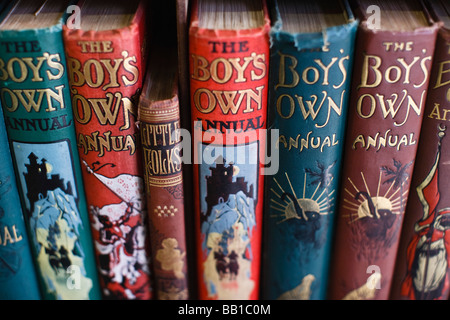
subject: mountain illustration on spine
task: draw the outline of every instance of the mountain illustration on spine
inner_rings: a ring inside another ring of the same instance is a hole
[[[51,163],[45,159],[50,158],[52,153],[64,151],[70,156],[66,139],[58,142],[41,145],[13,142],[13,147],[16,151],[17,162],[22,183],[23,193],[27,198],[25,212],[29,220],[31,235],[37,256],[38,261],[45,276],[44,280],[47,286],[55,289],[60,299],[66,299],[73,298],[74,292],[72,286],[77,286],[78,298],[87,298],[92,285],[92,280],[86,277],[83,261],[85,254],[80,242],[80,232],[82,232],[82,220],[77,206],[78,198],[74,184],[74,174],[67,171],[63,174],[61,170],[65,163]],[[80,282],[67,286],[67,272],[75,268],[79,268],[81,277]],[[64,159],[70,163],[72,159]]]
[[[221,155],[216,158],[215,165],[210,167],[210,175],[205,175],[206,185],[206,192],[205,201],[207,205],[202,220],[201,231],[204,236],[203,248],[207,253],[207,258],[204,263],[205,271],[209,279],[209,289],[224,298],[233,298],[233,289],[239,281],[242,290],[252,290],[254,285],[248,276],[250,272],[250,263],[253,254],[250,245],[250,237],[255,224],[255,210],[256,202],[254,198],[254,185],[245,180],[245,176],[239,175],[240,171],[239,166],[231,162],[227,163],[225,158]]]

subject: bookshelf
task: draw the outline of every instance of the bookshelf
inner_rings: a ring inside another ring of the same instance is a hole
[[[336,52],[334,57],[302,55],[301,58],[295,58],[295,53],[282,53],[284,49],[282,42],[287,36],[281,28],[278,34],[272,29],[268,36],[278,37],[280,52],[265,55],[271,58],[265,61],[272,68],[272,59],[284,59],[285,67],[290,73],[283,83],[280,80],[278,88],[294,83],[297,75],[299,84],[306,85],[297,91],[283,91],[279,100],[270,100],[277,95],[277,91],[269,88],[274,87],[272,80],[277,76],[267,70],[267,77],[272,77],[267,86],[268,92],[267,106],[268,114],[273,113],[272,118],[268,118],[269,125],[273,124],[274,115],[277,111],[281,118],[291,118],[286,115],[292,116],[293,119],[303,114],[303,120],[308,120],[319,114],[320,109],[312,97],[323,99],[321,106],[328,104],[328,117],[322,118],[320,123],[315,123],[316,127],[324,127],[334,113],[338,114],[348,97],[349,110],[353,106],[359,107],[359,118],[368,118],[380,110],[382,117],[372,125],[346,118],[344,129],[347,130],[345,139],[353,139],[353,141],[341,152],[349,155],[355,150],[366,150],[361,153],[369,154],[369,161],[378,161],[384,156],[388,160],[376,164],[377,169],[375,173],[371,172],[367,164],[360,166],[363,157],[345,158],[342,156],[342,163],[330,160],[327,166],[321,164],[317,157],[314,158],[317,165],[314,167],[303,168],[298,176],[301,176],[300,182],[293,179],[288,171],[292,169],[283,169],[281,176],[276,176],[275,182],[271,176],[264,178],[266,185],[272,186],[268,189],[266,186],[262,200],[265,201],[263,214],[263,226],[257,226],[262,228],[262,249],[256,254],[261,256],[260,276],[257,277],[262,280],[258,284],[258,299],[268,298],[263,292],[268,286],[278,286],[278,284],[268,283],[264,279],[270,271],[266,268],[268,263],[274,262],[269,257],[266,249],[271,247],[273,239],[267,238],[269,228],[279,228],[286,221],[300,220],[305,207],[313,207],[316,203],[318,207],[324,198],[308,198],[305,190],[302,198],[300,188],[306,186],[306,179],[311,179],[310,184],[313,184],[313,178],[322,174],[321,179],[326,172],[334,177],[336,174],[329,173],[335,163],[339,168],[342,166],[350,171],[359,168],[355,177],[350,174],[342,178],[342,186],[321,190],[320,183],[331,183],[326,179],[314,185],[324,196],[327,193],[326,201],[334,197],[339,201],[332,205],[333,219],[340,220],[336,222],[336,229],[332,232],[333,238],[330,238],[330,258],[325,258],[329,265],[333,265],[333,270],[330,269],[329,277],[332,289],[329,289],[327,284],[320,296],[313,296],[316,299],[360,299],[361,298],[388,300],[388,299],[422,299],[438,298],[438,293],[443,295],[439,299],[448,299],[449,285],[447,281],[448,275],[441,267],[447,263],[447,245],[444,242],[450,218],[447,218],[446,203],[448,197],[444,192],[447,170],[444,166],[446,163],[446,140],[444,127],[446,127],[446,109],[443,107],[449,103],[448,87],[450,80],[446,78],[448,65],[446,61],[448,58],[446,46],[450,41],[448,29],[442,26],[444,24],[435,25],[433,30],[426,36],[426,25],[421,26],[423,34],[405,33],[405,37],[397,34],[385,40],[382,53],[380,48],[372,49],[370,41],[365,41],[376,37],[380,33],[372,32],[370,26],[364,29],[365,35],[358,29],[358,37],[355,35],[355,47],[351,49],[342,49]],[[178,99],[181,114],[181,127],[193,133],[192,118],[191,94],[193,76],[189,64],[192,59],[192,34],[189,31],[194,2],[188,0],[176,0],[168,3],[158,2],[158,1],[143,1],[148,5],[148,29],[145,30],[145,41],[139,46],[143,49],[147,44],[151,55],[152,46],[157,43],[169,43],[175,46],[178,55]],[[195,165],[192,163],[183,163],[184,209],[185,209],[187,272],[190,299],[196,299],[206,293],[200,289],[203,275],[198,273],[198,264],[202,261],[197,239],[199,237],[198,209],[196,201],[202,202],[202,196],[206,194],[196,195],[196,183],[198,183],[199,172],[193,170]],[[299,145],[303,146],[303,149],[297,148],[298,154],[305,154],[313,149],[323,150],[344,142],[344,138],[336,135],[336,133],[328,134],[328,140],[323,136],[315,136],[311,133],[311,139],[306,142],[306,136],[309,132],[302,133],[300,138],[300,129],[295,124],[292,130],[293,133],[296,129],[298,132],[297,136],[290,136],[283,130],[291,124],[286,122],[280,126],[281,138],[277,141],[278,145],[285,145],[289,152],[283,153],[280,163],[287,159],[292,149]],[[372,221],[363,227],[366,228],[367,234],[372,233],[373,237],[367,241],[372,241],[365,247],[360,244],[366,242],[359,227],[353,228],[345,218],[339,216],[338,211],[349,212],[348,207],[353,205],[353,211],[348,214],[358,217],[355,220],[366,221],[363,218],[373,218],[381,213],[388,214],[393,218],[383,220],[383,227],[388,225],[394,229],[384,230],[384,236],[375,235],[372,230],[379,227],[378,221]],[[49,61],[54,68],[46,71],[51,76],[57,74],[55,70],[60,70],[56,65],[61,62],[69,72],[71,60],[67,62],[46,56],[29,58],[24,63],[11,60],[9,78],[20,80],[19,73],[14,73],[14,65],[21,67],[31,65],[31,73],[37,80],[43,74],[38,69],[33,59],[44,65],[44,61]],[[321,82],[324,83],[334,81],[331,78],[339,75],[343,80],[332,83],[335,87],[343,86],[347,76],[354,81],[345,89],[345,93],[341,93],[340,99],[329,96],[330,92],[323,88],[321,92],[326,92],[324,98],[315,93],[312,88],[307,98],[305,87]],[[426,288],[434,286],[423,281],[422,286],[413,283],[420,275],[420,272],[428,272],[417,267],[415,270],[411,263],[424,263],[420,261],[426,261],[427,271],[430,265],[441,276],[442,284],[430,294],[425,294]],[[12,94],[22,90],[19,85],[11,89],[11,96],[4,90],[0,94],[6,116],[4,121],[7,129],[11,131],[20,127],[17,121],[6,112],[11,112],[17,99],[17,106],[21,97]],[[304,38],[294,38],[293,42],[300,47],[296,49],[303,54],[306,51],[315,53],[331,49],[329,46],[332,38],[341,36],[334,28],[322,33],[323,39],[328,39],[328,43],[312,48],[307,46],[300,48],[306,42],[314,42],[313,36]],[[287,283],[288,276],[281,281],[286,281],[268,299],[276,299],[278,297],[299,299],[304,296],[299,293],[303,290],[301,279],[297,277],[292,281],[293,286]],[[377,12],[376,8],[382,6],[381,2],[375,1],[373,11],[364,13],[360,7],[353,6],[356,1],[350,1],[353,7],[350,9],[350,4],[344,1],[344,8],[349,9],[346,18],[354,24],[355,31],[359,26],[360,21],[354,19],[365,14],[368,18],[367,21],[376,22],[377,14],[384,12]],[[442,255],[434,255],[432,264],[424,257],[425,254],[430,255],[431,245],[422,244],[423,239],[432,242],[430,234],[433,234],[433,237],[440,237],[440,240],[432,245],[438,246]],[[81,114],[79,109],[74,113],[75,117],[71,120],[66,115],[60,115],[58,120],[53,120],[53,126],[69,124],[71,121],[82,121],[86,114]],[[74,178],[71,180],[65,176],[51,176],[56,181],[57,180],[64,185],[70,180],[71,184],[67,188],[61,188],[66,194],[72,192],[70,188],[79,187],[83,183]],[[50,175],[51,163],[43,155],[34,159],[36,168],[39,167],[40,172],[45,171]],[[17,141],[23,141],[9,132],[9,145],[12,148],[29,148],[27,144],[37,143],[34,139],[38,136],[32,137],[30,141],[18,145]],[[319,277],[311,274],[301,276],[306,286],[317,289]],[[237,170],[238,164],[227,164],[223,168],[213,163],[211,166],[217,166],[208,172],[212,176],[223,169],[221,172],[228,172],[227,169]],[[48,106],[47,111],[51,110],[61,96],[57,88],[42,99],[52,101],[55,104]],[[90,230],[90,220],[88,212],[80,214],[80,229]],[[97,279],[98,275],[93,263],[85,263],[87,273],[92,274],[92,284],[100,281]],[[0,238],[5,242],[9,235],[11,240],[19,239],[18,233],[9,229],[2,234],[0,229]],[[270,202],[278,202],[279,206],[276,210],[281,212],[279,221],[272,221],[271,217],[278,215],[269,209]],[[397,183],[398,180],[391,178],[391,184],[382,182],[393,176],[395,172],[403,171],[406,180]],[[383,250],[386,252],[392,249],[389,266],[384,265],[381,258],[378,260]],[[437,181],[437,171],[441,176],[439,176],[439,184],[427,185],[423,191],[417,191],[417,186],[423,186],[426,181]],[[95,291],[88,299],[101,299],[104,289],[95,288]],[[368,90],[350,100],[350,92],[359,90],[361,86]],[[350,263],[354,266],[358,263],[360,256],[367,255],[361,268],[350,269]],[[324,204],[319,209],[315,209],[320,221],[330,221],[324,219]],[[275,1],[267,0],[271,22],[276,20],[271,6]],[[401,158],[402,151],[410,147],[415,150],[411,151],[409,158]],[[0,56],[4,65],[0,64],[0,72],[8,61],[4,59],[14,59],[14,57],[5,55]],[[395,119],[397,121],[386,126],[384,121],[392,115],[393,119],[398,113],[399,117]],[[364,247],[359,253],[351,252],[348,256],[348,247]],[[439,16],[448,15],[448,7],[440,6]],[[355,58],[355,63],[347,70],[347,63],[352,60],[353,55],[359,54],[361,58]],[[25,158],[21,160],[23,165],[28,165],[31,169],[33,159]],[[430,142],[425,147],[419,144],[422,135]],[[381,288],[390,287],[391,280],[395,291],[388,290],[381,295]],[[83,241],[83,248],[96,241],[88,238]],[[426,192],[434,187],[433,192],[439,195],[433,199]],[[432,24],[429,20],[428,11],[424,11],[425,24]],[[304,58],[316,62],[310,65],[301,64]],[[224,202],[224,197],[217,193],[215,202]],[[408,117],[418,116],[415,123],[407,123]],[[417,257],[412,257],[410,251],[414,243]],[[375,254],[377,257],[372,260],[376,262],[368,263],[368,261],[372,261],[370,255],[372,251],[378,251]],[[10,41],[3,35],[0,29],[0,42]],[[76,169],[76,175],[81,175],[81,171],[86,170],[86,166]],[[19,185],[13,188],[20,190],[20,183],[24,183],[22,178],[16,178]],[[394,268],[398,258],[405,266]],[[282,250],[275,247],[272,250],[281,257]],[[300,170],[301,164],[293,165],[292,171]],[[412,208],[409,215],[404,214],[408,204]],[[45,294],[40,299],[54,299],[55,295],[46,296]],[[353,234],[355,238],[348,239],[341,234]],[[94,255],[92,247],[86,251],[86,255]],[[82,196],[78,202],[88,208]],[[398,127],[407,128],[405,132],[395,131]],[[74,146],[80,143],[79,137],[75,136]],[[44,196],[37,191],[35,198],[40,199]],[[305,238],[297,234],[297,241],[304,241]],[[217,298],[217,295],[208,292],[209,298]],[[233,182],[233,186],[240,184],[243,185],[245,181]],[[434,1],[426,1],[426,9],[430,9],[430,3]],[[401,102],[408,106],[404,114]],[[89,142],[86,140],[84,149],[87,153]],[[428,86],[428,81],[434,81],[435,87]],[[63,102],[68,107],[75,100]],[[286,275],[292,271],[279,268]],[[314,220],[312,213],[314,210],[309,210],[311,217],[304,218]],[[230,123],[231,111],[225,115]],[[437,14],[432,12],[431,17],[437,20]],[[0,83],[0,88],[9,86],[6,83]],[[428,232],[415,232],[414,230],[432,230]],[[218,62],[217,65],[226,66],[226,62]],[[371,90],[378,87],[381,82],[383,89]],[[223,59],[236,59],[236,57],[226,56]],[[38,6],[38,12],[46,6],[46,0],[43,7]],[[11,46],[3,46],[4,50],[10,50]],[[379,236],[382,238],[378,243],[374,239]],[[342,248],[336,247],[339,243],[344,243]],[[96,237],[98,232],[107,232],[101,230],[94,231]],[[364,130],[371,128],[374,130],[372,133]],[[94,167],[87,166],[94,174]],[[427,220],[431,215],[434,217],[431,222]],[[61,51],[58,57],[63,57],[64,51]],[[389,198],[388,192],[393,192],[392,198]],[[25,231],[23,231],[23,243],[25,243]],[[77,257],[69,255],[73,262]],[[211,127],[214,120],[208,119]],[[95,71],[97,64],[91,63]],[[34,126],[40,126],[36,119]],[[34,282],[42,282],[42,279],[36,279]],[[360,73],[352,73],[352,68]],[[95,78],[90,78],[95,86]],[[222,101],[232,101],[222,97]],[[215,184],[221,183],[217,177]],[[100,272],[99,278],[106,276]],[[70,290],[65,290],[70,298]],[[24,50],[34,51],[33,47]],[[379,250],[373,249],[376,243]],[[279,279],[281,277],[277,274],[274,279]],[[246,110],[249,111],[252,108],[248,105]],[[209,88],[212,92],[219,89]],[[72,160],[64,159],[67,164]],[[69,89],[70,85],[68,83],[64,85]],[[285,103],[288,101],[291,103],[290,107]],[[97,102],[98,108],[103,102]],[[130,112],[131,117],[138,116]],[[55,297],[64,299],[64,295]],[[387,68],[385,63],[392,63]],[[383,155],[383,150],[387,150],[386,155]],[[417,127],[413,133],[412,126]],[[122,299],[126,297],[126,293],[123,293]],[[396,91],[390,92],[389,90],[395,88]],[[290,257],[279,258],[290,260]],[[111,61],[110,69],[114,67]],[[78,191],[78,194],[83,194],[83,191]],[[311,236],[316,241],[316,235]],[[364,267],[376,266],[370,269]],[[135,99],[130,95],[129,100]],[[316,142],[317,148],[312,147]],[[4,80],[0,74],[0,81]],[[28,129],[32,124],[28,122]],[[18,161],[16,155],[13,160]],[[430,211],[425,213],[426,207]],[[335,222],[328,222],[334,226]],[[351,282],[358,281],[358,285]],[[274,198],[274,193],[277,195],[277,199]],[[276,41],[270,42],[272,46]],[[434,155],[426,157],[421,155]],[[277,63],[277,68],[282,68]],[[337,70],[331,75],[332,70]],[[321,77],[326,74],[326,79]],[[88,138],[93,140],[93,135]],[[401,235],[405,240],[400,240]],[[29,104],[29,108],[35,108]],[[397,139],[395,145],[393,139]],[[18,151],[13,149],[11,153]],[[125,210],[133,210],[131,207]],[[0,251],[0,259],[3,253]],[[277,270],[277,266],[271,269]],[[376,277],[370,277],[373,273]],[[216,285],[213,289],[218,290]],[[109,47],[104,48],[106,52]],[[342,275],[345,274],[346,281]],[[438,40],[431,40],[437,37]],[[122,50],[129,50],[125,47]],[[14,81],[20,84],[21,81]],[[386,208],[381,207],[387,204]],[[148,61],[144,59],[144,64]],[[72,86],[72,96],[74,91]],[[48,157],[52,155],[50,151]],[[248,198],[253,198],[247,194]],[[310,235],[309,231],[304,231]],[[57,139],[58,141],[66,138]],[[57,153],[54,149],[53,154]],[[29,292],[33,291],[30,287]],[[401,20],[406,18],[392,20]],[[359,179],[360,185],[357,185]],[[334,281],[332,279],[341,279]]]

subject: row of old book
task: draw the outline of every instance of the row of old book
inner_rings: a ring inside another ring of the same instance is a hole
[[[450,177],[446,119],[450,97],[450,6],[445,0],[409,1],[361,0],[339,1],[243,0],[177,0],[177,9],[163,10],[159,1],[1,1],[0,40],[0,196],[0,299],[174,299],[291,299],[295,300],[352,299],[449,299],[450,197],[446,183]]]

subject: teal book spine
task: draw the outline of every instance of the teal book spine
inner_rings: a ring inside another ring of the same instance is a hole
[[[0,109],[0,300],[39,300],[40,296],[39,285],[29,243],[24,219],[21,207],[19,194],[17,188],[13,166],[8,143],[3,114]]]
[[[271,9],[274,19],[270,34],[271,44],[271,66],[269,78],[269,104],[268,125],[271,132],[276,129],[279,135],[273,152],[279,152],[279,168],[277,173],[267,177],[266,191],[265,238],[264,244],[265,258],[263,269],[263,299],[282,299],[317,300],[326,299],[329,265],[342,157],[355,37],[358,23],[346,5],[342,6],[342,13],[347,16],[345,23],[327,28],[317,33],[292,33],[285,30],[278,5],[275,0]]]
[[[16,30],[0,30],[0,94],[14,167],[26,223],[44,299],[75,300],[100,299],[100,294],[93,245],[77,147],[67,74],[62,35],[63,17],[58,23],[47,28]]]

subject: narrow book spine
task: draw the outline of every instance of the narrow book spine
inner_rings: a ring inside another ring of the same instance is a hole
[[[139,131],[135,124],[137,117],[137,104],[143,81],[145,54],[145,45],[143,40],[144,20],[145,16],[143,6],[139,8],[131,24],[127,27],[115,30],[95,31],[72,30],[64,27],[63,31],[77,140],[77,144],[83,169],[83,175],[93,234],[103,295],[105,299],[149,299],[153,296],[150,280],[150,259],[147,224],[147,213],[144,186]]]
[[[313,38],[311,34],[291,34],[279,29],[280,20],[276,20],[271,32],[271,66],[269,86],[269,128],[279,130],[279,136],[275,151],[279,154],[279,167],[278,172],[266,178],[265,252],[263,296],[268,299],[325,299],[327,291],[330,254],[339,188],[341,164],[350,88],[351,70],[353,63],[353,52],[357,26],[357,21],[353,20],[346,25],[328,29],[327,34],[328,42],[324,41],[323,33],[319,33]]]
[[[5,127],[3,112],[0,109],[0,300],[40,300],[39,282],[36,275],[35,264],[32,255],[16,182],[14,170]]]
[[[203,29],[198,27],[198,20],[191,23],[189,49],[191,104],[193,127],[194,187],[199,295],[199,299],[257,299],[259,295],[263,198],[263,181],[261,156],[265,153],[265,137],[267,102],[269,55],[269,21],[266,17],[266,23],[262,28],[240,31]]]
[[[161,300],[185,300],[189,298],[187,266],[186,238],[185,233],[184,196],[183,177],[181,155],[181,137],[179,133],[180,125],[180,114],[178,98],[176,94],[172,99],[164,100],[150,103],[141,97],[139,108],[139,124],[141,136],[144,164],[144,171],[149,219],[152,260],[157,298]]]
[[[75,134],[61,28],[62,23],[51,28],[19,31],[7,30],[0,32],[0,40],[4,45],[0,49],[0,92],[7,130],[23,209],[38,271],[42,284],[43,297],[47,299],[98,299],[100,295],[88,215]]]
[[[355,50],[355,60],[346,139],[335,244],[330,281],[330,299],[387,299],[389,295],[402,223],[410,186],[413,167],[417,149],[437,30],[436,25],[409,32],[394,32],[368,29],[366,22],[361,22],[358,32]]]
[[[406,210],[398,252],[391,296],[392,299],[428,300],[435,299],[445,300],[449,299],[450,281],[449,277],[450,249],[450,195],[449,191],[450,171],[448,167],[450,156],[450,145],[447,114],[450,104],[450,83],[448,75],[450,71],[450,30],[442,28],[438,33],[424,116],[411,185],[411,189]]]

